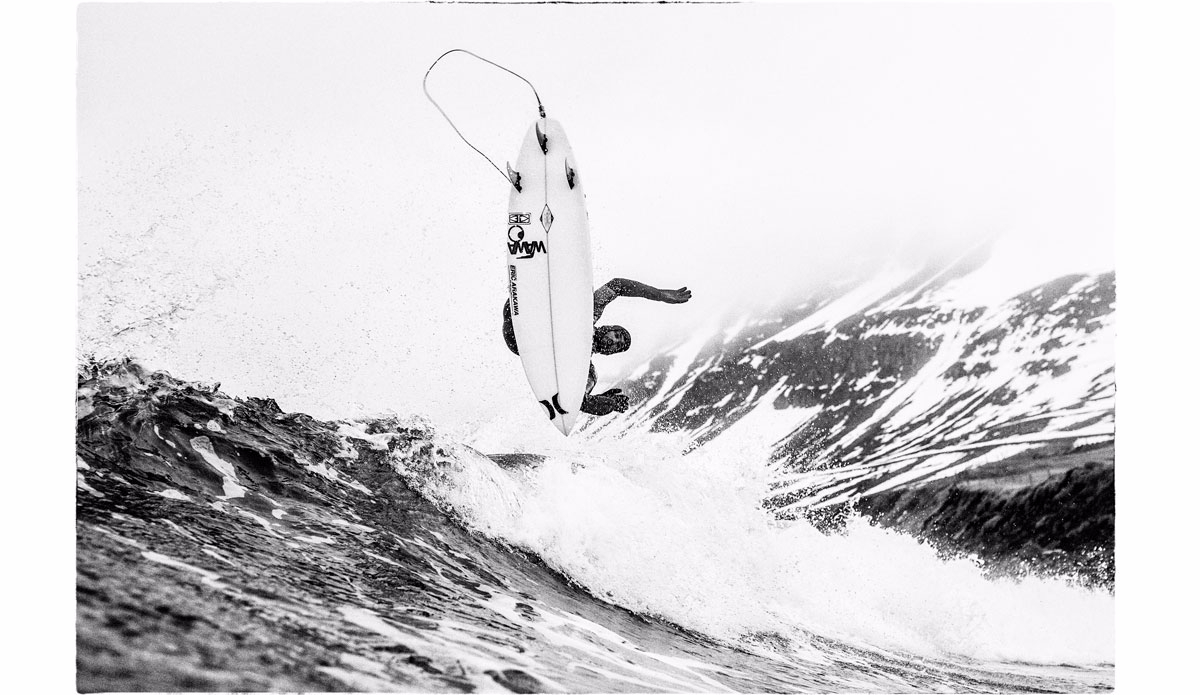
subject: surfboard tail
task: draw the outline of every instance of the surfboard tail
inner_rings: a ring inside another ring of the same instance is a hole
[[[578,417],[578,413],[571,412],[561,416],[554,421],[556,428],[565,436],[569,436]]]

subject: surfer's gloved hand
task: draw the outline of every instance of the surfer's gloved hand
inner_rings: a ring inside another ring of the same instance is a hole
[[[611,413],[613,409],[613,404],[607,399],[600,396],[587,395],[582,401],[580,408],[581,412],[595,416],[602,416]]]
[[[628,407],[628,397],[623,395],[619,389],[611,389],[601,394],[585,396],[581,405],[580,410],[585,413],[598,416],[607,415],[614,411],[625,412]]]
[[[686,286],[675,290],[660,290],[659,300],[666,303],[670,303],[674,304],[685,303],[691,299],[691,292]]]
[[[613,388],[599,395],[599,397],[605,398],[612,402],[612,409],[621,412],[625,412],[629,404],[628,397],[623,394],[620,388]]]

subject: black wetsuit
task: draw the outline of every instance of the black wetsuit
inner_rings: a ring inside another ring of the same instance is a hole
[[[597,380],[594,364],[590,364],[588,378],[583,401],[580,408],[582,412],[594,415],[606,415],[615,410],[624,411],[628,404],[628,398],[620,394],[620,389],[613,389],[595,396],[591,395]],[[619,280],[612,280],[594,291],[593,324],[598,321],[606,306],[623,293]],[[502,331],[506,345],[513,354],[519,355],[511,315],[510,303],[506,300],[503,309],[503,318]]]

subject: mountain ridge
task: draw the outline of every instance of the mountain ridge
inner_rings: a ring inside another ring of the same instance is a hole
[[[652,358],[622,384],[633,405],[627,413],[589,422],[586,429],[602,436],[622,436],[625,431],[676,432],[685,435],[688,450],[724,440],[767,446],[776,477],[765,503],[786,518],[891,491],[947,479],[989,463],[1052,446],[1084,446],[1115,440],[1115,273],[1066,274],[990,305],[974,305],[960,292],[980,266],[977,258],[965,258],[947,268],[887,273],[737,320]]]

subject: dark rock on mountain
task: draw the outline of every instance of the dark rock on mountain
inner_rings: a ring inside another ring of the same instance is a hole
[[[1110,444],[1087,452],[1010,461],[988,465],[949,480],[898,489],[857,500],[853,508],[877,524],[918,536],[949,555],[973,555],[992,571],[1008,575],[1065,575],[1075,577],[1085,584],[1113,589],[1115,580],[1114,533],[1115,509],[1115,474]]]

